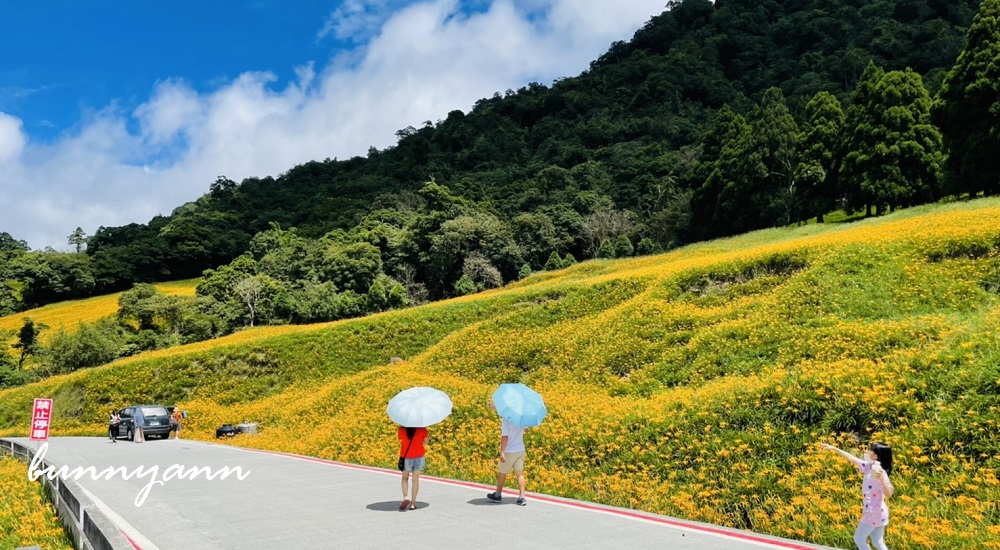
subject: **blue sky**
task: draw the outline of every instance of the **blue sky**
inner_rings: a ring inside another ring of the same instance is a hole
[[[477,99],[536,81],[549,84],[556,78],[577,75],[615,40],[626,40],[652,16],[662,11],[666,0],[358,0],[111,2],[43,1],[4,3],[0,16],[0,229],[36,248],[70,249],[65,238],[78,226],[91,235],[98,227],[148,221],[202,195],[219,174],[238,181],[250,176],[277,175],[307,160],[364,155],[370,145],[382,148],[394,144],[396,129],[444,118],[451,109],[468,110]]]

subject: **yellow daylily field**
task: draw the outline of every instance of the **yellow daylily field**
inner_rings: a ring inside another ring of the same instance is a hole
[[[30,546],[40,546],[48,550],[69,550],[73,547],[58,520],[54,507],[48,499],[41,483],[30,481],[25,474],[27,468],[23,462],[8,456],[0,456],[0,549],[11,549]]]
[[[893,549],[1000,547],[1000,199],[922,207],[856,223],[776,229],[690,246],[663,255],[615,261],[589,261],[561,271],[541,273],[495,291],[364,318],[319,325],[254,328],[222,339],[154,352],[0,393],[0,435],[26,434],[32,397],[55,398],[54,435],[101,435],[108,410],[136,402],[178,404],[188,412],[185,436],[211,441],[222,422],[258,421],[260,434],[237,437],[230,443],[392,468],[399,449],[385,405],[395,393],[410,386],[431,385],[453,396],[453,415],[432,429],[427,461],[429,474],[488,483],[494,479],[499,427],[485,404],[498,383],[520,380],[544,395],[550,416],[527,436],[529,489],[846,548],[861,510],[860,478],[848,463],[818,449],[826,441],[857,453],[871,439],[891,444],[896,459],[887,539]]]
[[[53,304],[21,312],[17,314],[0,317],[0,333],[7,331],[16,334],[23,324],[25,318],[30,318],[37,324],[43,324],[49,328],[40,333],[41,340],[45,341],[48,335],[60,329],[72,332],[82,322],[92,323],[103,317],[116,314],[118,310],[118,300],[121,293]],[[198,279],[154,284],[155,288],[163,295],[194,296]]]

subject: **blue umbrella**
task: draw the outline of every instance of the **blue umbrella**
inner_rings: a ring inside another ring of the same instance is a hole
[[[389,401],[386,411],[391,419],[397,424],[407,427],[426,427],[443,421],[450,413],[452,409],[452,402],[448,395],[441,391],[430,387],[414,387],[402,391]]]
[[[499,415],[506,420],[519,427],[529,427],[538,426],[547,414],[546,408],[541,395],[522,383],[507,383],[501,385],[492,397],[493,402]]]

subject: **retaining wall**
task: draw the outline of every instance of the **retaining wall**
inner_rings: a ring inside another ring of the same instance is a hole
[[[49,480],[47,476],[39,476],[39,480],[46,488],[56,508],[60,520],[77,550],[132,550],[136,548],[113,522],[86,495],[78,483],[71,479],[64,480],[59,477]],[[0,454],[8,454],[30,463],[36,451],[16,442],[0,438]],[[45,459],[38,467],[43,468],[53,464]]]

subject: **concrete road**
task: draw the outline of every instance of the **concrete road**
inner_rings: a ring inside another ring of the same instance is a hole
[[[132,474],[141,466],[145,476],[124,480],[121,472],[94,480],[88,473],[77,481],[128,537],[142,550],[393,548],[458,549],[496,547],[543,549],[603,549],[607,548],[696,550],[813,549],[822,547],[629,510],[529,493],[527,507],[516,506],[514,494],[506,495],[499,505],[484,498],[491,489],[484,485],[422,476],[417,510],[400,512],[399,472],[340,463],[308,457],[182,440],[113,443],[103,438],[66,437],[50,439],[44,458],[56,465],[94,467],[98,473],[108,467],[123,467]],[[241,481],[235,472],[224,479],[207,480],[203,470],[195,479],[172,479],[151,484],[153,466],[157,466],[156,481],[169,477],[173,465],[208,469],[217,474],[226,467],[248,473]],[[37,444],[22,438],[7,438],[36,449]],[[145,500],[136,506],[145,489]]]

